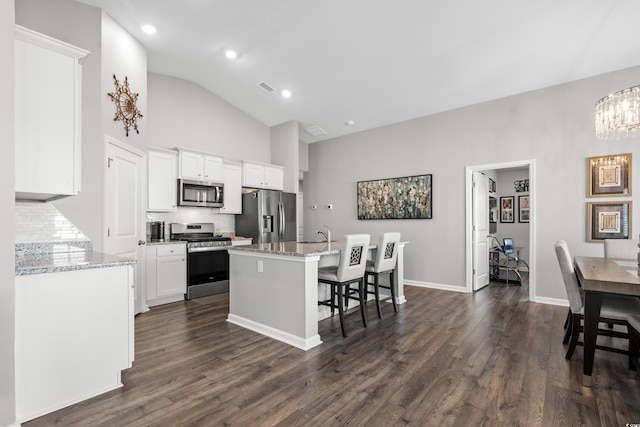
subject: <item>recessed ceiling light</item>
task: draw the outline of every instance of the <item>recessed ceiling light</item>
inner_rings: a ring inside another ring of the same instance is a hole
[[[352,120],[349,120],[345,122],[345,125],[348,126],[354,126],[355,124],[356,123]]]
[[[281,91],[281,95],[285,98],[290,98],[292,95],[291,91],[285,89]]]
[[[231,49],[227,49],[225,52],[225,55],[227,58],[232,60],[237,58],[238,56],[237,52],[236,51]]]
[[[156,27],[152,25],[146,24],[144,25],[142,25],[141,28],[146,34],[155,34],[157,31]]]

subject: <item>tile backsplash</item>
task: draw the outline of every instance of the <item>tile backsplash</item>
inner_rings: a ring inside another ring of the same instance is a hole
[[[15,206],[15,243],[54,242],[85,241],[89,240],[80,230],[63,215],[50,203],[20,201],[16,201]]]
[[[215,230],[216,234],[231,235],[235,234],[235,215],[229,214],[223,214],[217,213],[218,209],[197,207],[179,207],[176,212],[147,212],[147,221],[165,221],[165,235],[168,240],[169,236],[169,223],[208,223],[213,222],[215,225]]]

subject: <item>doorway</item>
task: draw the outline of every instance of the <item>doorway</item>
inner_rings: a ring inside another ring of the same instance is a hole
[[[510,162],[470,166],[465,167],[466,205],[465,225],[466,233],[466,241],[465,246],[466,258],[466,291],[470,293],[473,292],[473,285],[475,280],[474,257],[474,237],[473,188],[473,179],[474,173],[486,171],[498,171],[516,168],[522,168],[528,171],[530,212],[528,236],[529,237],[528,254],[527,262],[529,266],[529,300],[534,301],[536,285],[536,263],[535,259],[536,249],[536,199],[535,195],[536,187],[536,176],[535,159]],[[516,217],[515,221],[519,221]]]
[[[134,305],[136,314],[148,310],[146,305],[145,278],[145,250],[144,246],[146,238],[145,218],[146,174],[146,155],[141,151],[106,135],[105,142],[105,185],[104,212],[105,232],[104,249],[106,253],[137,260],[134,269]]]

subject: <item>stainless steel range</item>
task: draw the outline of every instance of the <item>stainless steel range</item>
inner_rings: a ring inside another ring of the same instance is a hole
[[[226,249],[231,246],[231,238],[215,235],[215,227],[213,223],[170,223],[170,239],[187,241],[187,293],[184,298],[189,299],[227,292],[229,291],[229,257]]]

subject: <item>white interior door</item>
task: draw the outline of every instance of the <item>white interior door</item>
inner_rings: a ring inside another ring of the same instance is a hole
[[[144,268],[146,235],[145,222],[145,154],[138,150],[112,138],[107,136],[106,141],[105,182],[105,221],[106,233],[104,249],[107,253],[137,260],[134,268],[135,294],[135,314],[148,310],[146,304]]]
[[[477,171],[473,171],[473,177],[472,200],[472,218],[473,242],[472,246],[473,258],[473,291],[478,290],[489,284],[489,202],[488,180],[487,176]]]

